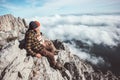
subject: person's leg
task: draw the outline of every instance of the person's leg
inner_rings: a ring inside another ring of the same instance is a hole
[[[55,54],[55,53],[57,50],[54,45],[51,41],[45,41],[46,47],[46,49],[54,54]]]
[[[49,62],[51,67],[59,69],[61,69],[62,66],[57,64],[54,57],[54,54],[50,52],[45,49],[41,50],[40,52],[43,56],[47,57],[47,58]]]
[[[50,48],[52,53],[53,51],[54,55],[57,55],[60,50],[56,49],[56,48],[53,43],[54,42],[50,41]]]
[[[50,52],[45,49],[41,50],[40,52],[43,56],[47,57],[50,63],[50,65],[55,65],[55,61],[54,54]]]
[[[57,50],[52,42],[49,43],[51,43],[50,46],[51,51],[54,52]]]

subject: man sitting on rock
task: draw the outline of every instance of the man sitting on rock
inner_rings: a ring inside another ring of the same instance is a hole
[[[41,32],[40,31],[40,23],[37,21],[31,21],[29,24],[29,28],[25,35],[26,51],[27,49],[28,54],[29,54],[36,57],[40,58],[42,56],[40,55],[47,57],[48,60],[50,64],[50,66],[56,69],[60,69],[58,70],[62,69],[62,66],[57,62],[55,60],[54,56],[57,51],[52,42],[48,40],[43,39],[42,36]]]

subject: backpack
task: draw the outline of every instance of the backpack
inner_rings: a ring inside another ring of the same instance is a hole
[[[25,49],[25,44],[26,46],[25,39],[22,40],[18,42],[20,43],[19,46],[20,49]]]

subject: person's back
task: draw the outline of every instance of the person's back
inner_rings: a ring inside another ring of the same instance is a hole
[[[33,56],[35,56],[35,54],[36,54],[38,50],[36,49],[42,50],[42,48],[44,48],[39,42],[36,37],[36,33],[35,30],[28,30],[25,35],[26,48],[27,52]]]

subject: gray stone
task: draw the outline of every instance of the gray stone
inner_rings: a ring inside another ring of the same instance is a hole
[[[82,60],[77,56],[71,53],[68,46],[64,43],[58,40],[53,41],[54,44],[57,49],[59,49],[59,51],[58,55],[55,56],[56,60],[64,65],[64,68],[61,70],[54,69],[51,67],[50,66],[48,61],[46,57],[39,58],[28,56],[25,55],[27,54],[25,49],[20,49],[19,46],[20,45],[19,40],[21,40],[23,39],[22,35],[23,36],[26,30],[25,29],[26,25],[25,20],[24,20],[20,18],[16,18],[11,15],[6,15],[0,17],[0,39],[0,43],[2,46],[2,48],[0,48],[0,80],[120,80],[120,78],[118,78],[110,71],[106,72],[106,74],[103,74],[100,70],[96,71],[94,69],[90,64],[85,61]],[[12,40],[11,40],[8,42],[4,40],[9,37],[9,36],[13,38],[17,36],[19,38]],[[12,29],[15,29],[15,32],[11,32]],[[19,31],[19,35],[18,33]],[[3,23],[5,24],[2,24]]]

